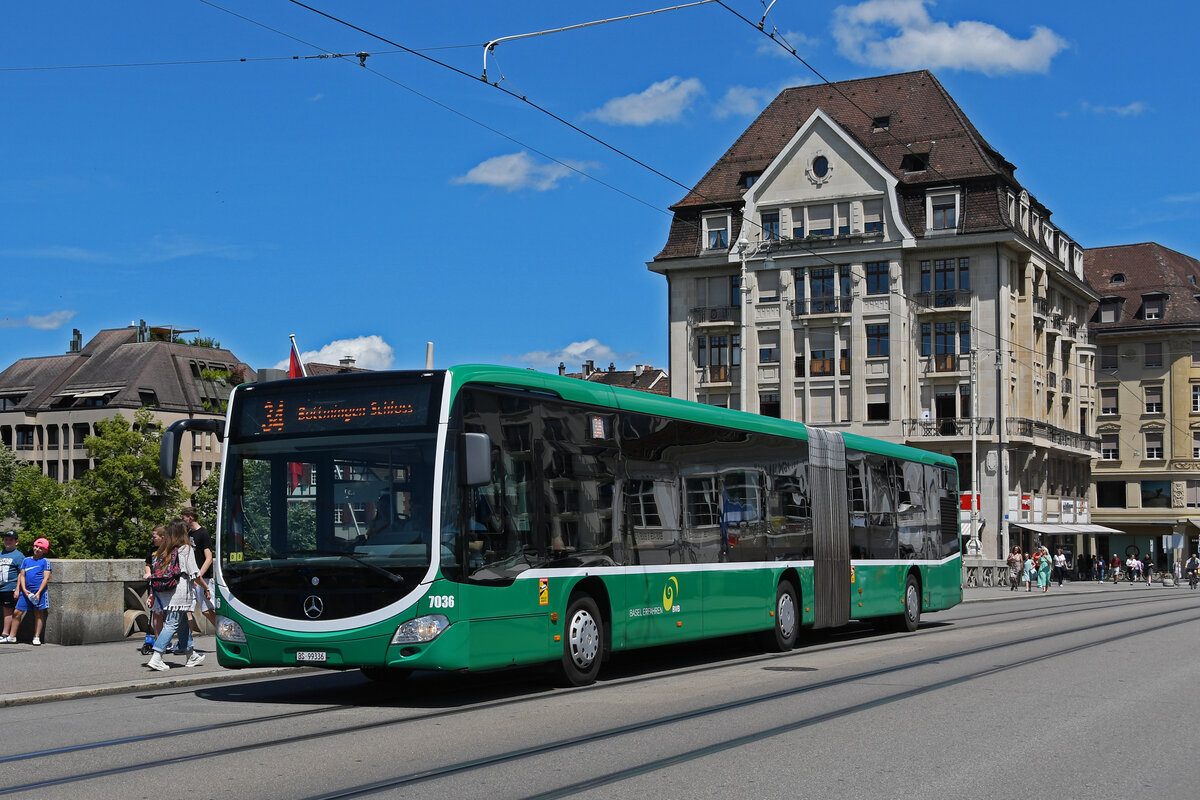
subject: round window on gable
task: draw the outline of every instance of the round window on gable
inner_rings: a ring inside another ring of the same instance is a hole
[[[828,159],[822,155],[816,157],[812,163],[812,171],[815,176],[819,178],[823,178],[829,173],[829,164]]]

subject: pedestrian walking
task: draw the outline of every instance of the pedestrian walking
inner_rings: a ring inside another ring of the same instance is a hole
[[[188,528],[182,520],[176,519],[167,526],[162,544],[154,556],[150,585],[157,595],[157,601],[165,611],[164,624],[154,643],[151,659],[145,666],[162,672],[170,668],[161,658],[172,636],[179,635],[179,650],[189,654],[185,666],[197,666],[204,661],[205,655],[193,651],[192,636],[187,614],[195,605],[194,585],[203,581],[193,550],[188,541]]]
[[[1053,558],[1053,566],[1054,576],[1057,581],[1058,586],[1062,587],[1065,574],[1067,570],[1067,560],[1061,548],[1058,548],[1056,553]]]
[[[1038,551],[1037,568],[1037,575],[1038,585],[1044,593],[1048,592],[1051,578],[1052,561],[1047,548],[1043,547]]]
[[[1021,573],[1023,565],[1023,559],[1020,546],[1014,546],[1007,560],[1008,574],[1008,578],[1010,585],[1010,591],[1016,591],[1019,585]]]
[[[14,638],[23,616],[28,610],[33,610],[35,618],[35,634],[32,640],[32,645],[41,646],[41,639],[49,606],[49,597],[47,589],[51,576],[52,568],[50,562],[46,557],[50,547],[49,540],[43,537],[35,540],[32,557],[27,557],[23,560],[18,578],[16,603],[11,624]]]
[[[1095,578],[1097,583],[1102,583],[1104,579],[1106,562],[1103,556],[1098,554],[1095,558],[1094,563]]]
[[[211,624],[215,626],[215,610],[210,573],[213,561],[212,534],[198,523],[198,511],[192,506],[182,509],[181,516],[188,529],[189,542],[200,566],[202,581],[195,586],[196,606]]]
[[[1117,554],[1114,553],[1111,558],[1109,565],[1112,578],[1114,584],[1118,583],[1121,571],[1121,562]]]
[[[151,532],[152,548],[146,559],[143,578],[149,584],[153,574],[154,559],[155,555],[163,545],[165,539],[166,525],[158,525]],[[153,588],[148,588],[147,604],[150,615],[150,628],[155,639],[161,631],[165,616],[163,607],[157,602],[157,595]]]
[[[1022,564],[1022,582],[1024,583],[1027,593],[1031,591],[1032,582],[1035,570],[1034,557],[1034,551],[1031,550],[1026,556]]]
[[[1146,580],[1147,586],[1152,585],[1154,574],[1156,570],[1156,566],[1150,554],[1147,554],[1144,560],[1143,570]]]

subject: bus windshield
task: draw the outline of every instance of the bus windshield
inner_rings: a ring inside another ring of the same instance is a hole
[[[427,572],[431,561],[431,526],[435,441],[432,431],[392,434],[316,436],[230,443],[227,459],[228,487],[224,494],[221,537],[221,577],[235,598],[260,611],[281,617],[300,619],[334,619],[366,613],[392,603],[414,588]],[[319,585],[323,608],[316,617],[304,602]]]

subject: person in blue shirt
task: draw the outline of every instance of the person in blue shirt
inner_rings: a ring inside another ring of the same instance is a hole
[[[35,634],[31,644],[36,646],[41,645],[41,638],[49,605],[47,588],[50,580],[52,567],[46,556],[50,546],[48,539],[39,537],[34,543],[33,556],[25,558],[21,566],[16,593],[16,605],[12,622],[12,630],[17,629],[25,612],[32,609],[35,615]]]
[[[17,630],[12,621],[14,609],[17,601],[17,588],[19,571],[25,557],[17,548],[17,534],[13,531],[6,531],[3,535],[3,550],[0,554],[0,609],[3,615],[3,626],[0,630],[0,643],[15,643]]]

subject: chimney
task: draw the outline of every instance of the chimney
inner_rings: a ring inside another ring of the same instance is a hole
[[[586,380],[595,370],[594,365],[594,361],[590,360],[584,362],[582,366],[583,376]]]
[[[644,372],[645,366],[641,364],[637,364],[635,367],[635,377],[640,378]]]
[[[73,329],[72,337],[70,343],[69,353],[77,353],[81,352],[82,346],[82,337],[79,329]]]
[[[608,372],[612,373],[615,372],[615,364],[614,362],[610,362],[610,364],[608,368]]]
[[[339,364],[343,372],[344,371],[349,371],[353,369],[355,362],[355,357],[348,355],[339,360]]]

